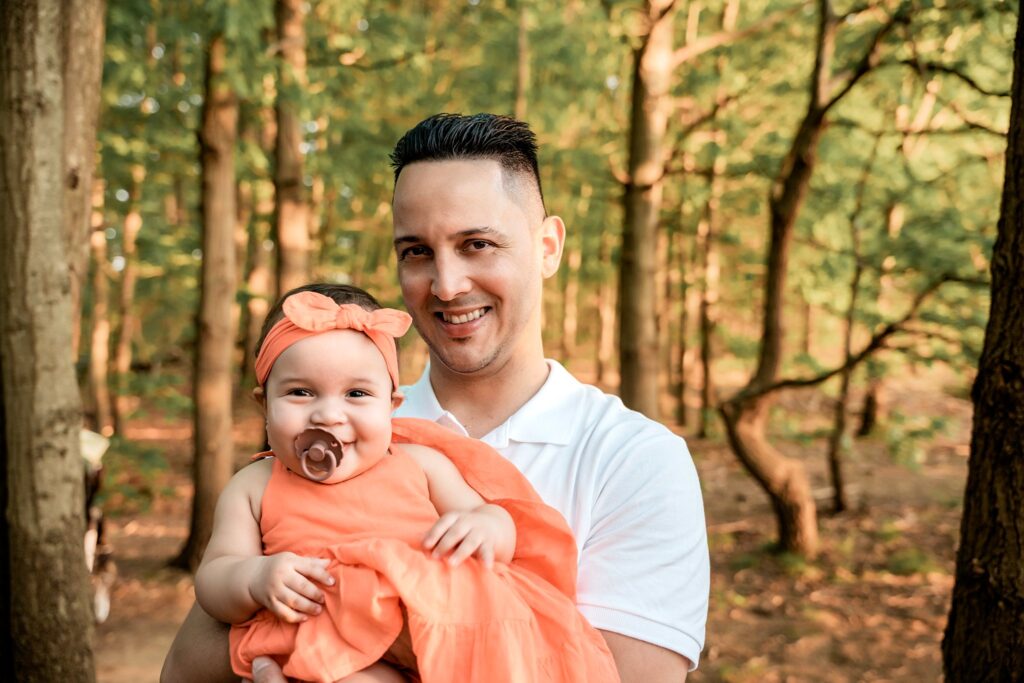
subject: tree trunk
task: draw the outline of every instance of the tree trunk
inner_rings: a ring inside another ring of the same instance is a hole
[[[275,184],[276,198],[277,290],[283,293],[309,282],[309,260],[310,244],[308,222],[308,208],[303,180],[303,155],[300,148],[302,137],[296,93],[305,83],[306,56],[305,51],[304,12],[302,0],[275,0],[275,10],[280,53],[276,104],[277,126]]]
[[[613,271],[609,271],[601,280],[598,286],[598,303],[599,331],[597,345],[597,382],[604,387],[612,385],[612,362],[615,346],[616,316],[616,296],[617,288],[615,284]],[[604,231],[601,236],[599,255],[599,263],[604,264],[610,264],[612,257],[612,234],[608,231]]]
[[[974,409],[971,449],[951,610],[942,643],[946,680],[952,683],[1020,680],[1024,667],[1024,463],[1024,346],[1019,342],[1024,336],[1024,15],[1019,15],[1015,45],[1011,113],[1001,211],[991,263],[992,285],[990,314],[977,376],[972,393]]]
[[[245,345],[241,386],[245,389],[255,384],[255,350],[265,317],[269,311],[270,303],[273,299],[271,269],[270,265],[271,253],[267,248],[267,242],[264,230],[260,229],[264,224],[262,220],[253,224],[250,237],[250,254],[251,263],[246,280],[246,289],[248,293],[246,304],[246,312]]]
[[[82,539],[84,534],[82,467],[79,450],[82,412],[70,350],[72,343],[71,271],[68,267],[68,181],[65,139],[65,81],[61,35],[64,4],[49,0],[0,3],[0,145],[0,363],[2,368],[4,481],[6,485],[3,544],[9,581],[0,588],[10,609],[3,614],[6,648],[11,659],[3,665],[17,682],[93,681],[95,677],[91,649],[92,621]],[[89,150],[95,145],[95,137],[82,143]],[[74,231],[84,241],[81,226]]]
[[[709,179],[709,198],[706,206],[703,235],[698,229],[698,245],[701,261],[699,271],[702,275],[699,310],[700,350],[700,359],[702,371],[701,395],[698,428],[698,438],[707,438],[714,400],[711,366],[712,362],[712,337],[715,327],[715,319],[720,275],[717,250],[714,249],[717,214],[722,192],[722,177],[725,172],[726,159],[723,154],[718,154],[713,162],[711,175]]]
[[[89,372],[90,386],[95,422],[94,427],[96,431],[106,436],[111,435],[114,431],[111,413],[111,400],[109,388],[109,355],[110,333],[109,306],[109,271],[105,230],[100,215],[100,220],[94,229],[91,238],[94,267],[92,296],[93,300]]]
[[[68,262],[71,273],[72,339],[72,357],[77,359],[79,350],[82,285],[87,277],[93,178],[97,154],[96,142],[103,61],[105,0],[68,0],[62,16],[64,87],[65,219],[68,249]]]
[[[747,386],[721,406],[730,444],[743,465],[768,494],[777,518],[780,549],[811,557],[816,555],[818,548],[816,510],[807,475],[801,463],[788,459],[769,444],[764,432],[765,420],[773,398],[769,393],[759,393],[777,378],[783,351],[783,299],[786,289],[787,267],[794,225],[808,188],[816,160],[817,146],[824,128],[826,111],[823,104],[831,72],[829,66],[834,49],[834,20],[827,0],[819,2],[819,26],[816,57],[807,109],[769,194],[770,229],[763,311],[763,328],[757,370]]]
[[[581,265],[582,257],[581,247],[573,246],[567,249],[567,268],[563,298],[563,305],[564,313],[563,318],[561,348],[563,362],[567,362],[573,358],[576,352],[578,321],[579,270]]]
[[[688,252],[683,247],[684,236],[680,235],[680,248],[677,253],[680,276],[678,283],[678,296],[681,303],[679,321],[679,335],[675,350],[675,361],[677,377],[677,382],[674,392],[677,398],[677,411],[676,416],[678,424],[683,427],[687,427],[689,423],[687,396],[689,389],[690,327],[692,322],[690,316],[690,300],[693,287],[693,273],[692,262],[694,254],[693,248]],[[688,263],[688,254],[690,258]]]
[[[514,117],[521,121],[525,121],[527,114],[528,94],[530,78],[530,66],[528,20],[525,0],[519,0],[518,19],[517,60],[516,87],[514,109]]]
[[[854,262],[854,272],[850,285],[850,299],[845,317],[843,335],[843,362],[845,366],[840,375],[840,389],[834,408],[833,430],[829,438],[828,451],[829,472],[833,491],[833,512],[837,514],[848,509],[842,469],[842,457],[844,445],[852,368],[850,364],[857,303],[864,269],[861,257],[860,223],[864,205],[864,195],[881,139],[879,135],[876,140],[857,187],[854,209],[849,220],[852,255]]]
[[[236,216],[234,149],[237,131],[238,103],[224,75],[225,43],[222,34],[211,38],[207,63],[205,93],[200,138],[202,186],[202,265],[197,326],[198,333],[194,378],[194,450],[193,477],[195,489],[189,538],[175,564],[193,570],[197,568],[210,535],[217,498],[231,476],[234,450],[232,435],[232,353],[235,335],[232,325],[236,283],[234,231]]]
[[[131,370],[132,352],[132,344],[138,323],[134,308],[134,297],[138,273],[137,237],[142,225],[142,218],[140,205],[142,185],[145,179],[145,167],[137,165],[132,168],[132,182],[128,211],[123,222],[122,253],[124,261],[119,299],[119,316],[120,322],[115,347],[115,390],[113,407],[114,429],[116,433],[123,436],[131,398],[128,383]]]
[[[670,83],[673,67],[673,32],[675,9],[671,0],[650,0],[645,4],[649,30],[640,47],[635,50],[629,152],[629,179],[624,192],[624,217],[619,287],[620,393],[625,405],[658,420],[658,346],[655,280],[657,265],[656,244],[663,190],[665,134],[672,106]]]

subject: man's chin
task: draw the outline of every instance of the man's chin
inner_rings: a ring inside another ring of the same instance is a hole
[[[488,374],[488,370],[492,370],[498,355],[496,352],[491,354],[469,353],[449,353],[439,352],[437,348],[431,346],[431,362],[438,364],[450,372],[458,375],[471,376],[482,374]]]

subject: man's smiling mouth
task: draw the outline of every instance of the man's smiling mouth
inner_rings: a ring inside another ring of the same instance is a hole
[[[465,324],[477,320],[489,311],[491,307],[482,307],[465,313],[459,314],[453,314],[445,312],[438,312],[434,314],[446,323],[451,324]]]

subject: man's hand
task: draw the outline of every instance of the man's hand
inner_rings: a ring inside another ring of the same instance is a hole
[[[450,512],[443,514],[426,535],[423,541],[423,547],[428,550],[432,550],[433,557],[442,557],[451,553],[447,560],[449,565],[454,566],[475,554],[487,568],[492,568],[496,553],[496,548],[514,546],[514,536],[515,530],[510,517],[504,509],[493,505],[483,505],[473,510]],[[513,538],[509,538],[509,527]]]
[[[319,558],[302,557],[290,552],[286,552],[259,558],[259,568],[253,574],[248,587],[251,597],[280,619],[290,623],[305,621],[311,615],[319,614],[324,600],[323,592],[312,581],[329,586],[334,585],[334,578],[327,572],[328,560]]]

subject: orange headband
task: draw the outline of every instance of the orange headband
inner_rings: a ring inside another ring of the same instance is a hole
[[[311,291],[303,291],[288,297],[282,305],[284,317],[273,326],[266,336],[257,357],[255,369],[259,385],[265,384],[275,361],[284,351],[296,342],[322,332],[337,329],[351,329],[365,333],[380,351],[384,359],[395,391],[399,386],[397,354],[395,340],[407,332],[412,320],[407,313],[393,309],[381,309],[369,311],[355,304],[339,305],[327,296]]]

